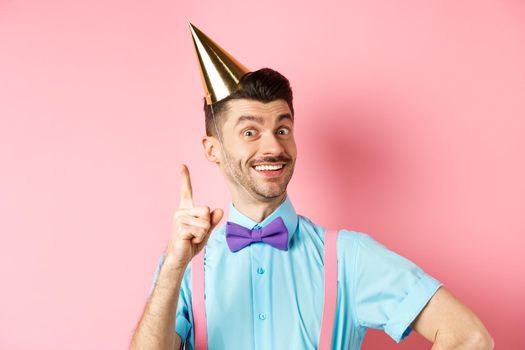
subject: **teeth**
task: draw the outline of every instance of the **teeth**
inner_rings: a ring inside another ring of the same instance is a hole
[[[270,170],[278,170],[282,168],[284,166],[281,164],[279,165],[261,165],[255,166],[255,170],[259,171]]]

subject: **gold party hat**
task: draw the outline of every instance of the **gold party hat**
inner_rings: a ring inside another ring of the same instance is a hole
[[[209,105],[219,101],[232,94],[238,87],[239,82],[243,75],[250,71],[190,22],[189,25],[196,51],[198,58],[202,81],[205,92],[206,103]]]

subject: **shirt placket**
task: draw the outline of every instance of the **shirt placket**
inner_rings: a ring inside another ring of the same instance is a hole
[[[250,245],[252,291],[253,297],[253,310],[254,336],[254,349],[266,350],[271,348],[271,324],[273,315],[270,314],[271,309],[270,304],[270,293],[269,288],[270,284],[269,267],[265,258],[265,252],[268,248],[265,243],[255,243]],[[252,229],[260,229],[261,225],[255,225]]]

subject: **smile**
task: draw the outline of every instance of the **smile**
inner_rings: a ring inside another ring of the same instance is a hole
[[[279,164],[277,165],[258,165],[254,167],[256,171],[267,170],[278,170],[282,168],[283,168],[283,164]]]
[[[259,164],[261,165],[256,165],[252,167],[258,174],[263,176],[266,177],[275,177],[279,176],[283,173],[283,169],[286,164]]]

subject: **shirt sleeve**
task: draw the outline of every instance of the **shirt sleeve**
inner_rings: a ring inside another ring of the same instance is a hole
[[[189,311],[191,306],[190,275],[191,264],[188,264],[183,277],[180,290],[176,313],[175,331],[181,337],[181,345],[180,349],[183,349],[184,344],[188,341],[192,327],[191,313]],[[159,259],[154,275],[153,281],[148,294],[151,296],[159,276],[160,270],[164,261],[164,255],[162,254]]]
[[[411,261],[390,250],[367,234],[358,232],[355,250],[355,261],[353,297],[357,320],[362,327],[373,328],[382,330],[398,343],[410,334],[412,330],[410,325],[442,284]]]

